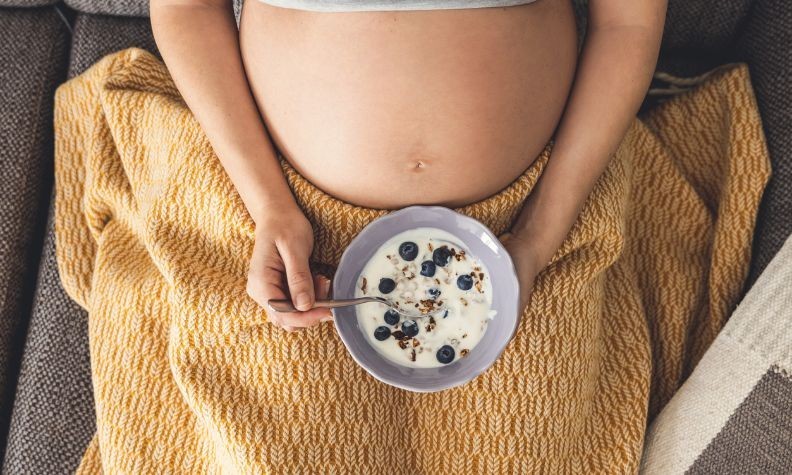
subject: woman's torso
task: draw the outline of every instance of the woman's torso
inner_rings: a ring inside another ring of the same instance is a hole
[[[393,208],[414,204],[464,205],[495,193],[519,176],[541,151],[557,125],[571,86],[578,49],[572,6],[567,0],[541,0],[526,5],[492,8],[336,13],[314,12],[276,7],[257,1],[245,2],[240,31],[242,54],[250,85],[276,147],[302,175],[326,192],[345,201],[366,207]]]

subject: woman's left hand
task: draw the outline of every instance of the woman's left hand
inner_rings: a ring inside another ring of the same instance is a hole
[[[514,263],[516,270],[520,288],[520,301],[521,315],[529,303],[536,276],[543,268],[537,255],[535,247],[529,241],[518,235],[510,233],[506,233],[499,238],[509,253]]]

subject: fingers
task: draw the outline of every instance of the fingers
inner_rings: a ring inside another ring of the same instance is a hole
[[[314,287],[316,290],[316,299],[328,299],[330,294],[330,286],[331,282],[330,279],[323,275],[317,274],[314,277]]]
[[[317,299],[329,299],[331,291],[331,280],[325,276],[321,275],[317,275],[315,278],[315,287],[317,290]],[[332,311],[329,309],[324,309],[328,311],[324,315],[320,320],[320,322],[327,322],[332,321],[333,317]]]
[[[276,312],[268,307],[267,302],[272,299],[284,299],[288,297],[282,282],[282,273],[276,270],[264,268],[256,272],[252,272],[248,278],[247,292],[258,304],[267,309],[267,317],[270,322],[288,331],[294,331],[299,329],[313,326],[333,318],[330,309],[318,308],[303,312]],[[316,285],[318,298],[326,298],[329,291],[330,280],[323,276],[316,276],[314,280]]]
[[[298,329],[313,326],[320,323],[328,321],[332,321],[332,310],[324,308],[316,308],[303,312],[285,313],[280,313],[281,318],[284,323],[283,328],[288,331],[294,331]],[[313,276],[313,283],[316,290],[316,299],[326,299],[329,294],[331,280],[322,275],[317,274]]]
[[[275,244],[270,241],[261,240],[255,243],[253,254],[251,258],[247,284],[247,294],[261,306],[267,309],[268,320],[272,323],[289,331],[312,326],[332,319],[332,314],[329,309],[319,308],[313,309],[314,298],[323,299],[328,297],[330,290],[330,279],[324,276],[311,274],[308,265],[308,256],[305,257],[304,263],[297,264],[295,254],[291,254],[291,269],[298,268],[297,274],[304,272],[308,272],[308,283],[298,282],[297,289],[310,289],[311,295],[311,307],[306,311],[291,312],[285,313],[276,312],[269,307],[268,301],[274,299],[287,299],[291,293],[292,285],[288,281],[288,269],[285,264],[286,258],[280,255]]]
[[[267,302],[272,299],[282,299],[287,298],[286,293],[280,287],[269,284],[265,284],[257,291],[254,284],[252,291],[248,292],[257,303],[267,309],[267,317],[270,322],[289,331],[314,326],[332,317],[331,310],[323,308],[317,308],[302,312],[277,312],[268,307]]]
[[[330,309],[320,308],[316,308],[304,312],[280,313],[274,312],[279,316],[277,317],[282,323],[282,327],[287,331],[295,331],[307,327],[313,326],[326,321],[332,321],[332,313]],[[317,274],[313,276],[314,289],[316,289],[316,299],[325,299],[329,297],[330,279],[322,275]]]
[[[309,266],[309,256],[307,251],[302,246],[290,246],[286,243],[278,246],[278,250],[284,263],[289,293],[291,296],[293,305],[300,311],[308,311],[313,307],[315,300],[315,292],[313,278]]]
[[[522,313],[529,304],[538,271],[535,258],[531,252],[519,252],[522,250],[512,248],[508,249],[513,260],[519,281],[520,295],[519,305]]]
[[[288,331],[294,331],[299,329],[311,327],[319,324],[332,318],[331,313],[329,309],[320,309],[318,308],[303,312],[284,313],[276,312],[268,313],[271,317],[272,322]]]

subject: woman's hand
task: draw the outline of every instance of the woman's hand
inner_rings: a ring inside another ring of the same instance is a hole
[[[299,208],[295,205],[274,209],[256,220],[256,229],[255,242],[248,275],[247,292],[258,304],[267,309],[269,321],[289,331],[312,326],[333,317],[329,309],[313,308],[315,300],[327,298],[331,281],[325,276],[311,274],[309,266],[309,258],[312,252],[314,243],[312,227]],[[290,298],[299,312],[285,313],[276,312],[269,307],[267,303],[270,299],[285,299]]]
[[[520,288],[520,302],[521,316],[530,300],[531,295],[536,277],[543,267],[540,263],[535,247],[529,241],[518,234],[506,233],[499,238],[512,258],[516,269]]]
[[[197,120],[251,216],[257,222],[254,251],[250,263],[247,291],[258,304],[266,308],[268,299],[284,299],[290,295],[298,308],[306,310],[311,308],[315,298],[326,297],[329,281],[311,275],[307,262],[313,247],[312,229],[294,200],[246,76],[239,43],[239,33],[233,12],[231,0],[150,0],[150,15],[157,46],[182,96]],[[316,310],[283,314],[267,311],[270,322],[289,329],[313,325],[330,315],[329,310]]]

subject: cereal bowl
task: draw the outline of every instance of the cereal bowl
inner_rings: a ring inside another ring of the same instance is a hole
[[[441,206],[411,206],[388,214],[373,221],[358,234],[343,253],[333,280],[333,298],[354,298],[356,284],[365,266],[382,244],[401,232],[425,227],[436,228],[451,234],[484,264],[489,273],[492,290],[492,308],[497,314],[488,324],[482,338],[466,357],[446,366],[429,368],[417,368],[400,365],[385,358],[371,345],[359,324],[355,306],[333,309],[336,330],[353,359],[372,376],[387,384],[415,392],[434,392],[465,384],[489,368],[503,352],[513,336],[519,322],[519,285],[512,259],[495,235],[479,221]]]

